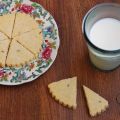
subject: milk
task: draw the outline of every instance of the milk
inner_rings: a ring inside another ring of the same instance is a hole
[[[89,38],[92,43],[96,46],[102,49],[107,50],[116,50],[120,49],[120,21],[116,19],[112,18],[103,18],[105,19],[98,20],[92,27],[90,31]]]
[[[111,70],[117,68],[119,65],[120,67],[120,4],[112,3],[102,3],[95,6],[88,11],[85,16],[82,23],[82,30],[84,37],[85,37],[89,52],[90,59],[93,64],[93,65],[102,70]]]
[[[116,19],[112,18],[105,18],[98,20],[91,28],[89,33],[89,37],[88,35],[90,41],[96,46],[101,49],[105,50],[112,51],[120,49],[120,21]],[[93,64],[98,68],[104,70],[111,70],[115,68],[120,65],[120,54],[106,54],[99,52],[96,48],[95,50],[92,46],[88,45],[90,58]]]

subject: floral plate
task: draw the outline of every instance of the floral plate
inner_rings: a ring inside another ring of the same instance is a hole
[[[3,68],[0,68],[0,84],[5,85],[17,85],[29,82],[34,80],[47,71],[53,63],[56,57],[60,42],[59,37],[58,28],[56,23],[54,19],[49,12],[44,9],[40,4],[26,0],[2,0],[0,3],[0,15],[1,15],[13,12],[24,12],[24,13],[32,15],[39,24],[39,27],[42,29],[44,38],[42,46],[42,50],[39,54],[38,58],[35,60],[22,67],[16,68],[18,67],[13,67],[11,68],[7,67]]]

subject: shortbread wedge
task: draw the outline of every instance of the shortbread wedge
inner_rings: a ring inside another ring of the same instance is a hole
[[[3,40],[2,38],[2,41],[0,37],[0,67],[5,67],[5,63],[8,51],[10,42],[10,40],[6,39]]]
[[[14,37],[23,33],[30,31],[34,29],[36,29],[40,26],[39,25],[32,16],[31,16],[27,14],[18,12],[16,15],[16,18],[14,27],[12,37]]]
[[[34,59],[34,55],[26,49],[20,44],[16,41],[12,41],[11,45],[10,46],[7,58],[6,63],[6,65],[10,67],[13,66],[19,66],[23,65],[33,59]]]
[[[10,14],[6,14],[2,16],[0,16],[0,31],[7,35],[10,39],[11,37],[14,24],[15,17],[15,13],[10,13],[12,14],[8,13]]]
[[[97,114],[101,114],[102,112],[106,110],[106,109],[109,105],[108,106],[108,101],[102,97],[98,94],[93,91],[85,86],[83,86],[84,91],[87,102],[88,108],[89,108],[89,112],[92,117],[96,116]]]
[[[41,30],[39,29],[35,29],[37,30],[33,30],[29,32],[27,32],[18,36],[13,39],[14,40],[16,40],[17,41],[30,51],[36,56],[34,57],[38,57],[38,53],[39,53],[41,49],[41,45],[43,40],[43,36]]]
[[[52,95],[55,99],[55,100],[60,101],[58,102],[65,106],[69,106],[67,107],[75,109],[77,106],[76,100],[77,94],[77,77],[75,77],[66,79],[56,82],[54,82],[48,85],[49,90]]]

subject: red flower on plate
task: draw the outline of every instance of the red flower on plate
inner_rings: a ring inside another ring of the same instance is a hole
[[[0,77],[4,76],[4,71],[0,70]]]
[[[24,4],[23,3],[20,7],[20,10],[25,13],[27,13],[25,14],[31,13],[34,8],[31,6]]]
[[[48,48],[47,46],[45,50],[44,50],[42,54],[42,58],[47,59],[49,59],[51,55],[52,51],[52,50],[48,45]]]

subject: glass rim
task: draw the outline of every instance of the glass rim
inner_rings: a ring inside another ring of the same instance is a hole
[[[91,8],[85,15],[82,22],[82,31],[84,35],[85,39],[90,46],[95,49],[99,51],[100,52],[104,53],[105,54],[115,54],[120,53],[120,49],[112,50],[108,50],[102,49],[99,47],[95,45],[90,41],[88,35],[87,37],[85,26],[86,26],[86,22],[88,17],[93,11],[94,10],[98,8],[99,7],[105,6],[109,7],[110,6],[114,6],[115,8],[115,6],[120,8],[120,4],[114,3],[100,3],[102,4],[98,4]]]

